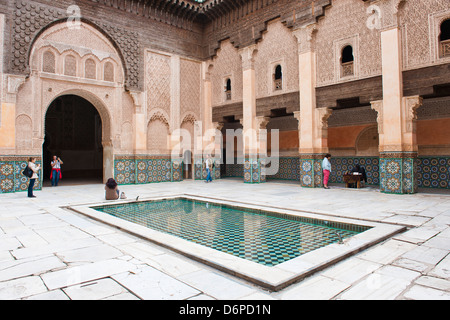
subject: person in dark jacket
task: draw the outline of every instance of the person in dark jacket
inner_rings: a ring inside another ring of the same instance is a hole
[[[363,179],[362,179],[366,184],[367,182],[367,176],[364,167],[362,167],[358,164],[356,164],[351,171],[353,173],[357,173],[361,174]],[[356,188],[356,184],[352,184],[350,187]]]

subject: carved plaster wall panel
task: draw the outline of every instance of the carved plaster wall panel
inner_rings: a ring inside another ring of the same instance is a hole
[[[220,105],[228,102],[232,103],[242,101],[242,90],[243,86],[242,79],[242,64],[240,55],[230,42],[229,40],[221,41],[221,46],[212,62],[213,66],[210,71],[210,75],[212,86],[212,105]],[[230,101],[225,100],[224,75],[230,75],[232,82],[232,97]]]
[[[427,66],[435,62],[441,63],[450,62],[450,59],[438,59],[438,40],[440,23],[444,20],[450,18],[450,2],[446,0],[430,0],[426,1],[418,0],[408,0],[399,11],[399,22],[402,28],[403,34],[403,65],[404,69],[410,69]]]
[[[325,10],[325,17],[319,20],[317,24],[317,31],[315,35],[315,50],[317,54],[317,87],[334,84],[340,80],[340,76],[336,74],[340,66],[335,65],[338,63],[342,48],[346,39],[351,41],[348,43],[353,45],[355,60],[359,63],[358,72],[359,74],[352,79],[361,79],[376,76],[381,74],[381,47],[380,30],[376,28],[369,28],[367,25],[370,15],[366,12],[371,3],[355,0],[343,0],[339,1],[333,1],[333,5]],[[334,40],[334,45],[330,45]]]
[[[184,119],[186,114],[193,114],[196,120],[200,120],[201,92],[201,62],[181,58],[180,61],[180,107],[181,121],[185,120]]]
[[[49,7],[33,1],[16,0],[12,17],[13,23],[11,33],[11,37],[12,41],[9,67],[9,71],[14,74],[22,74],[24,75],[29,73],[29,63],[28,58],[30,47],[38,34],[40,32],[50,24],[56,21],[61,21],[61,25],[66,25],[67,12],[61,9]],[[140,80],[141,64],[140,44],[138,33],[120,27],[112,26],[108,24],[90,19],[89,23],[96,26],[110,37],[119,50],[123,60],[126,76],[125,83],[128,88],[133,88],[142,89]],[[89,20],[82,20],[86,22]],[[88,39],[81,41],[87,41]]]
[[[158,109],[163,110],[170,118],[171,104],[171,56],[149,51],[146,51],[146,84],[145,88],[147,93],[147,109],[148,113],[151,113],[153,109]]]
[[[267,30],[263,35],[263,40],[257,44],[258,52],[255,63],[255,69],[257,82],[256,87],[256,92],[257,98],[294,91],[298,91],[299,80],[298,79],[298,64],[297,41],[290,30],[285,27],[278,19],[268,24]],[[275,69],[278,64],[282,67],[282,90],[275,91],[273,86]]]

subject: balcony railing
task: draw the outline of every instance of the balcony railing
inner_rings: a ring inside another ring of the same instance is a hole
[[[229,91],[225,91],[226,99],[227,100],[231,100],[231,90],[227,90]]]
[[[274,81],[274,90],[282,90],[282,79],[277,79],[275,80]]]
[[[440,56],[441,58],[446,57],[450,57],[450,40],[440,41]]]
[[[354,62],[352,61],[350,62],[342,63],[341,66],[341,77],[353,76],[354,74]]]

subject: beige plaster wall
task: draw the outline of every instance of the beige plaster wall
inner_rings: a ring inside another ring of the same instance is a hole
[[[243,85],[242,78],[242,62],[238,50],[233,46],[229,40],[221,41],[221,46],[212,62],[213,66],[210,71],[210,74],[212,86],[212,104],[215,106],[229,103],[242,102],[242,96]],[[231,78],[232,92],[232,100],[225,100],[225,82],[227,78]]]
[[[298,66],[297,41],[290,30],[283,25],[278,18],[267,25],[267,30],[263,35],[262,39],[258,44],[258,53],[255,60],[255,69],[257,81],[256,86],[256,97],[259,98],[279,94],[298,91]],[[282,67],[282,90],[274,90],[274,78],[275,68],[278,64]]]
[[[352,0],[334,0],[331,6],[325,10],[325,17],[320,19],[317,24],[317,31],[315,35],[315,50],[317,54],[317,87],[334,84],[338,82],[366,78],[376,76],[381,74],[381,49],[380,32],[376,29],[369,29],[366,25],[368,18],[367,9],[372,3],[368,1]],[[346,78],[341,78],[340,73],[340,62],[342,49],[349,44],[353,47],[354,60],[354,75]]]
[[[450,1],[446,0],[408,0],[400,7],[399,14],[399,22],[401,26],[403,42],[403,67],[405,70],[428,66],[432,64],[441,63],[450,63],[450,57],[444,58],[439,58],[438,49],[439,25],[446,19],[450,19]]]

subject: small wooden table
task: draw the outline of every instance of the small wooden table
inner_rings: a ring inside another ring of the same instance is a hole
[[[361,188],[361,181],[363,181],[363,175],[361,174],[344,174],[343,177],[343,179],[346,185],[346,188],[350,187],[349,186],[349,184],[355,184],[356,182],[357,188]]]

